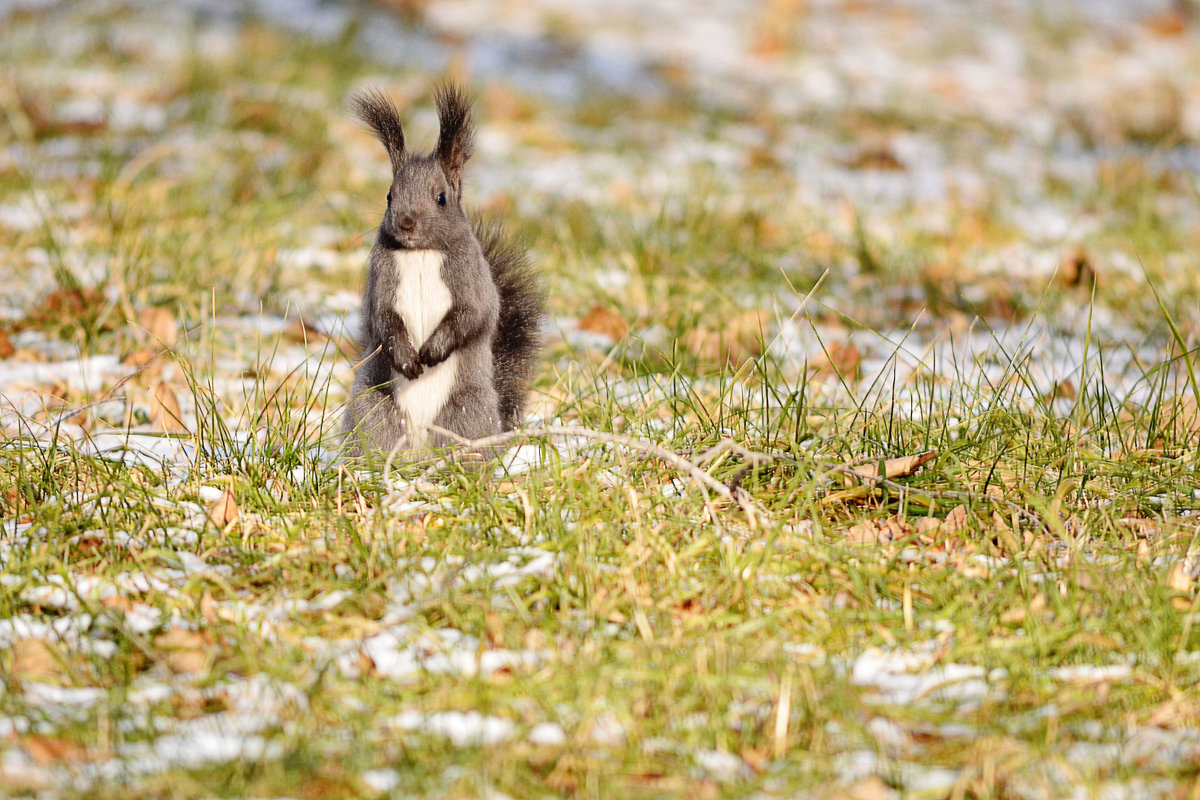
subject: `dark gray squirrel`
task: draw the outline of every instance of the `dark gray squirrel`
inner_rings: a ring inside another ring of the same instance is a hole
[[[538,331],[543,311],[543,298],[525,249],[510,238],[500,224],[469,218],[462,206],[463,170],[474,149],[470,103],[462,88],[446,85],[435,92],[440,129],[436,147],[428,156],[407,151],[398,110],[391,100],[377,90],[358,93],[350,100],[356,115],[370,127],[389,153],[393,175],[385,212],[370,258],[360,334],[361,355],[344,424],[350,454],[436,447],[451,443],[448,436],[429,430],[431,424],[473,441],[518,426],[540,346]]]

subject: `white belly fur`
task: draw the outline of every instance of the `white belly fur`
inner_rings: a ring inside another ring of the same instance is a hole
[[[418,351],[451,307],[452,300],[450,292],[440,274],[444,253],[434,250],[392,251],[398,283],[395,305],[395,310],[404,321],[414,346]]]
[[[434,422],[449,396],[456,382],[458,353],[454,351],[445,361],[431,368],[426,368],[414,382],[399,375],[394,382],[393,397],[398,410],[407,418],[410,447],[427,447],[429,442],[428,426]]]
[[[451,293],[439,273],[445,254],[434,250],[392,251],[398,282],[395,309],[405,323],[411,343],[418,351],[452,306]],[[398,376],[394,383],[393,397],[398,410],[408,419],[411,447],[427,446],[429,439],[427,428],[435,420],[453,389],[456,380],[458,353],[452,353],[445,361],[424,371],[414,382]]]

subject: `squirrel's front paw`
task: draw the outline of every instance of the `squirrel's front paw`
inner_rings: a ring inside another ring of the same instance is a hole
[[[422,365],[414,360],[403,363],[396,366],[397,370],[408,380],[416,380],[422,373]]]
[[[419,377],[422,372],[422,367],[417,353],[410,343],[406,341],[398,347],[393,341],[388,344],[388,355],[393,368],[409,380],[414,380]]]
[[[419,356],[421,364],[431,367],[441,363],[449,356],[451,348],[448,335],[440,335],[440,332],[436,331],[424,344],[421,349]]]

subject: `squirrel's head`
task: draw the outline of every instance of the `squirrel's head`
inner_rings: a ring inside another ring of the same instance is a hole
[[[404,134],[397,109],[390,99],[376,91],[361,92],[352,98],[352,105],[358,117],[370,126],[387,151],[391,162],[393,177],[388,196],[388,206],[379,230],[379,243],[390,249],[425,249],[448,250],[464,236],[471,236],[471,228],[461,205],[462,177],[465,165],[473,150],[473,129],[468,98],[460,88],[447,85],[436,90],[435,99],[439,117],[440,129],[437,145],[428,155],[410,153],[405,147]]]

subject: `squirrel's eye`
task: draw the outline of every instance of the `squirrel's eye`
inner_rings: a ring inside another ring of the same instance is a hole
[[[446,206],[446,197],[445,192],[440,192],[437,197],[436,200],[439,206]]]
[[[390,189],[389,190],[386,199],[389,206],[392,200],[392,193]]]

